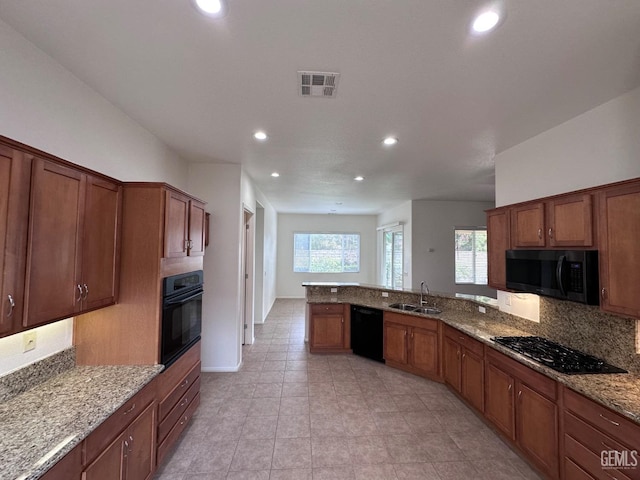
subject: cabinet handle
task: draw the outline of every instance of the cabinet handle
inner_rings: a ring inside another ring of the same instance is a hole
[[[77,299],[76,298],[76,303],[80,303],[82,301],[83,295],[83,290],[81,285],[79,284],[78,283],[76,287],[79,293],[79,295]]]
[[[508,391],[511,391],[513,386],[514,385],[510,384],[508,386]]]
[[[466,356],[466,353],[463,353],[462,356],[463,360]]]
[[[187,386],[189,382],[188,378],[186,379],[180,384],[180,388],[183,388]]]
[[[82,297],[86,300],[88,296],[89,292],[89,289],[87,283],[83,284],[84,292],[84,297]]]
[[[130,446],[132,446],[134,442],[134,439],[132,435],[130,435],[129,438],[130,442]]]
[[[617,422],[613,421],[601,414],[599,414],[600,417],[610,423],[616,426],[620,426],[621,425]]]
[[[180,407],[182,407],[188,404],[188,398],[185,397],[183,401],[180,403]]]
[[[180,423],[180,425],[184,425],[188,420],[188,418],[186,415]]]
[[[130,407],[132,408],[130,408],[123,413],[123,415],[126,415],[130,413],[135,410],[136,405],[135,403]]]
[[[342,318],[341,321],[341,323],[344,323],[344,318]]]
[[[518,393],[518,398],[521,398],[522,394],[522,393],[521,389]]]
[[[549,228],[548,232],[549,238],[553,238],[553,229],[551,228]]]
[[[603,287],[601,290],[601,296],[603,300],[605,299],[606,295],[606,289]]]
[[[538,230],[538,238],[541,239],[542,239],[542,230],[540,227]]]
[[[8,298],[9,306],[8,312],[6,316],[6,318],[10,318],[13,314],[13,313],[15,306],[15,302],[11,294],[8,294]]]

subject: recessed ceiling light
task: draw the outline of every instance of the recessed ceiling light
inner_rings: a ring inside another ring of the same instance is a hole
[[[208,16],[215,17],[223,17],[226,13],[226,6],[224,0],[193,0],[196,6],[200,12]]]
[[[390,136],[385,138],[384,137],[383,144],[387,146],[391,146],[396,144],[398,143],[398,139],[395,137]]]
[[[254,138],[258,140],[263,141],[267,139],[268,137],[266,133],[262,131],[258,131],[254,133]]]
[[[277,172],[274,172],[270,174],[272,175],[270,176],[274,177],[278,177],[281,175]]]
[[[353,179],[356,181],[363,181],[364,179],[364,177],[362,176],[357,176]]]
[[[472,28],[475,33],[484,33],[489,31],[495,28],[498,24],[500,20],[500,15],[497,11],[493,10],[489,10],[483,12],[477,16],[474,20],[472,24]]]

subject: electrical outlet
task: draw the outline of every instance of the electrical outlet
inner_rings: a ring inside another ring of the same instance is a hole
[[[331,293],[337,293],[338,289],[336,288],[331,288]]]
[[[389,294],[388,292],[383,292],[381,293],[382,297],[388,298]]]
[[[31,331],[23,333],[23,352],[27,352],[35,349],[36,345],[37,335],[35,331]]]
[[[479,306],[478,308],[479,312],[484,314],[485,312],[486,314],[486,308],[483,306]]]

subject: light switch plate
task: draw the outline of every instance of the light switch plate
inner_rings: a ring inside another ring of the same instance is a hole
[[[35,331],[30,331],[23,333],[23,352],[27,352],[35,349],[36,345],[37,335]]]

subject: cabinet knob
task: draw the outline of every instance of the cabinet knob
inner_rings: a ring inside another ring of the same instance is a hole
[[[549,238],[553,238],[553,229],[551,228],[549,228],[548,232]]]
[[[15,306],[15,302],[11,294],[8,294],[7,298],[8,298],[9,305],[8,312],[6,316],[6,318],[10,318],[13,314],[13,313]]]

